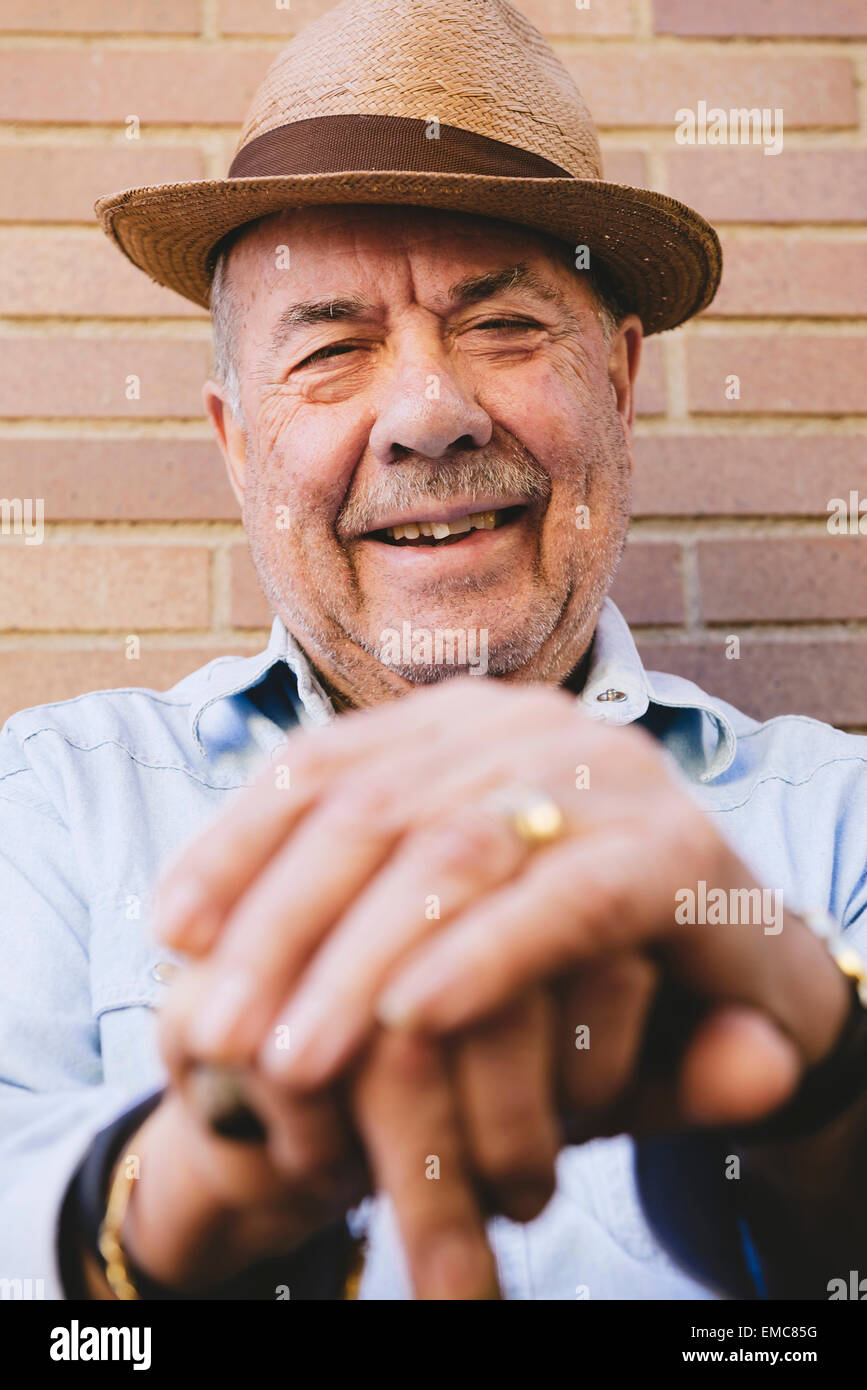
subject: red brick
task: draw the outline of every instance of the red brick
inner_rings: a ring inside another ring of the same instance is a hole
[[[205,546],[120,546],[85,544],[27,546],[18,539],[5,538],[0,545],[0,627],[12,630],[118,630],[134,634],[137,630],[206,628],[209,620],[208,574],[210,554]]]
[[[867,617],[867,550],[858,537],[829,535],[818,537],[769,537],[740,540],[701,540],[697,546],[703,618],[708,622],[749,621],[808,621]]]
[[[210,373],[210,346],[206,342],[171,339],[55,337],[25,336],[0,338],[0,415],[62,417],[202,417],[201,386]],[[129,374],[140,377],[140,400],[127,400],[124,395]]]
[[[125,0],[120,4],[111,4],[106,0],[64,0],[61,5],[54,0],[5,0],[0,15],[0,30],[12,32],[91,33],[198,33],[200,26],[198,0]]]
[[[705,147],[672,151],[666,158],[666,192],[691,206],[713,222],[782,223],[818,222],[841,223],[867,220],[867,150],[811,150],[784,148],[779,156],[766,157],[759,148],[739,147],[734,149]]]
[[[867,436],[757,436],[719,435],[647,436],[637,438],[633,498],[634,516],[776,515],[785,516],[827,516],[828,499],[837,496],[847,497],[852,488],[867,497]]]
[[[867,242],[842,242],[814,238],[782,239],[724,238],[724,271],[722,285],[713,303],[706,312],[708,316],[820,316],[856,317],[867,314]]]
[[[82,49],[18,48],[0,51],[0,121],[110,122],[122,127],[128,115],[137,115],[143,125],[192,122],[232,124],[242,121],[253,94],[280,45],[269,48],[224,49],[220,47],[123,49],[94,44]]]
[[[247,545],[232,546],[230,559],[231,577],[231,623],[233,627],[246,628],[260,628],[269,627],[273,620],[273,615],[261,589]]]
[[[867,726],[867,683],[863,680],[867,663],[867,639],[857,636],[841,639],[777,641],[742,636],[739,659],[725,658],[725,634],[717,638],[685,644],[659,642],[649,638],[639,639],[638,648],[647,669],[674,673],[691,680],[712,695],[725,700],[760,720],[786,714],[802,714],[840,726]]]
[[[674,544],[629,539],[622,561],[611,591],[612,597],[628,621],[633,624],[665,624],[682,622],[684,616],[682,591],[680,547]]]
[[[593,0],[588,9],[578,10],[574,0],[521,0],[516,7],[542,32],[549,35],[629,34],[632,30],[629,0]],[[292,0],[289,9],[278,10],[273,0],[221,0],[218,23],[222,32],[229,34],[291,35],[334,7],[334,0]]]
[[[654,0],[655,32],[694,36],[770,36],[858,37],[867,35],[867,11],[862,0],[726,0],[725,4],[697,4],[695,0]]]
[[[112,146],[0,144],[0,221],[78,221],[96,225],[93,206],[99,196],[129,187],[196,180],[206,176],[202,152],[191,147],[150,144],[142,140],[124,141],[122,147]]]
[[[697,108],[698,100],[727,109],[744,107],[783,108],[786,129],[816,125],[845,126],[858,124],[853,67],[847,58],[817,54],[811,56],[726,54],[718,52],[668,51],[653,47],[629,52],[595,49],[590,53],[578,48],[560,53],[583,94],[598,125],[610,127],[653,125],[670,128],[674,145],[675,112],[682,107]],[[781,157],[762,157],[766,166]],[[708,147],[701,152],[716,153],[715,147]]]
[[[46,521],[89,520],[100,521],[239,520],[239,508],[227,480],[223,462],[215,443],[204,440],[101,438],[36,439],[8,438],[3,441],[2,486],[6,497],[43,497]]]
[[[789,414],[836,414],[855,413],[867,411],[863,382],[867,379],[867,337],[837,336],[693,336],[688,342],[686,358],[690,410],[700,413],[735,414],[762,412]],[[725,378],[733,374],[740,378],[740,400],[725,399]]]
[[[52,231],[34,235],[31,230],[0,230],[0,313],[8,315],[42,315],[132,317],[147,316],[208,318],[205,312],[170,290],[157,285],[129,262],[97,228],[92,233]]]
[[[36,705],[63,700],[94,690],[136,687],[163,690],[217,657],[232,654],[249,655],[259,651],[261,643],[253,642],[244,647],[235,640],[225,646],[170,648],[153,646],[146,636],[142,643],[139,660],[128,660],[125,655],[125,637],[120,637],[113,649],[69,647],[60,649],[33,647],[3,650],[0,666],[0,724],[18,710]]]

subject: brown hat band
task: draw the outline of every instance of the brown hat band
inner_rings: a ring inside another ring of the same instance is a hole
[[[387,171],[471,174],[523,178],[574,178],[567,170],[535,154],[461,128],[443,124],[437,127],[439,139],[428,136],[433,120],[382,115],[342,114],[309,118],[277,127],[255,138],[235,154],[227,176],[232,179],[358,171]]]

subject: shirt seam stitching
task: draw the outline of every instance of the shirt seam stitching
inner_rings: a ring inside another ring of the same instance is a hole
[[[748,794],[742,801],[725,806],[712,808],[721,813],[739,809],[747,803],[756,790],[767,782],[774,781],[784,782],[788,786],[802,786],[807,784],[820,772],[841,762],[858,762],[863,764],[867,763],[867,759],[863,755],[853,754],[830,759],[818,765],[805,777],[798,779],[789,778],[786,774],[774,771],[752,784]]]
[[[107,746],[115,747],[122,751],[137,765],[150,770],[169,770],[183,773],[201,785],[210,787],[216,790],[222,790],[245,784],[241,783],[215,783],[198,776],[193,769],[182,764],[165,764],[146,760],[118,740],[114,739],[105,739],[93,745],[80,745],[62,731],[49,726],[32,732],[22,739],[23,744],[41,734],[53,734],[61,738],[67,746],[81,752],[95,751]]]

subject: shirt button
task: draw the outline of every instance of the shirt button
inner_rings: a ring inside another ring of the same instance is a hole
[[[607,689],[596,696],[597,702],[606,702],[610,701],[619,702],[623,701],[627,699],[626,693],[615,689]]]
[[[169,961],[161,961],[154,966],[152,972],[152,977],[158,982],[168,984],[175,978],[181,968],[177,963]]]

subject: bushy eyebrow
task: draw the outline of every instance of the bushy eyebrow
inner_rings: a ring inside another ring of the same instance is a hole
[[[270,344],[272,352],[276,352],[297,329],[329,322],[348,321],[358,321],[375,316],[375,305],[358,297],[337,298],[331,297],[317,300],[299,302],[282,310],[272,331]]]
[[[451,286],[448,292],[448,307],[454,308],[476,303],[508,290],[519,289],[528,291],[540,299],[555,304],[564,312],[571,315],[573,310],[562,292],[544,279],[524,263],[517,264],[498,270],[467,277]]]
[[[445,312],[478,303],[505,291],[515,289],[525,290],[542,300],[554,304],[572,319],[575,312],[561,291],[547,282],[523,262],[502,269],[465,277],[450,287],[445,298],[438,301],[438,307]],[[332,297],[295,303],[282,310],[273,328],[270,341],[271,352],[275,354],[298,329],[325,323],[370,321],[382,313],[373,302],[356,296]]]

